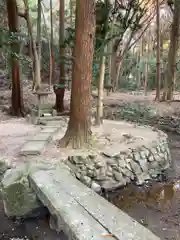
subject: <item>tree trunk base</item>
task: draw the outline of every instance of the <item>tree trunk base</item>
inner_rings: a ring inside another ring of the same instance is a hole
[[[65,111],[64,104],[64,97],[65,89],[55,89],[55,86],[54,88],[54,92],[56,96],[56,98],[55,109],[56,109],[58,113],[64,112]]]
[[[84,127],[80,128],[80,126],[77,128],[72,128],[72,129],[68,127],[68,128],[64,136],[59,142],[59,147],[62,148],[69,148],[78,149],[84,147],[85,145],[89,146],[87,145],[91,144],[92,131],[88,128]]]

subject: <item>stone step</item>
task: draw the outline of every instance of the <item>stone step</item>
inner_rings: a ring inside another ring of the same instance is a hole
[[[50,132],[52,131],[46,132],[47,131],[43,132],[44,131],[40,132],[34,136],[29,138],[28,140],[31,141],[44,141],[48,142],[52,140],[52,138],[53,134],[51,134],[55,132],[56,131]]]
[[[20,155],[26,155],[24,156],[31,155],[40,155],[45,149],[45,147],[47,143],[47,141],[36,141],[38,140],[34,141],[33,140],[31,141],[27,141],[21,149],[20,151]]]
[[[104,236],[109,234],[104,227],[93,218],[79,203],[62,188],[53,176],[47,172],[40,171],[35,173],[31,173],[30,178],[30,184],[43,204],[47,207],[52,215],[55,222],[56,228],[59,231],[63,231],[68,237],[68,239],[81,240],[104,240]],[[107,238],[110,240],[115,240],[111,236]],[[52,225],[52,219],[51,222]]]
[[[45,117],[39,117],[39,121],[58,121],[63,120],[62,116],[49,116]]]
[[[97,223],[105,229],[106,229],[109,234],[115,237],[112,239],[123,240],[140,240],[144,239],[149,240],[160,240],[157,236],[126,214],[97,194],[91,189],[84,185],[76,179],[65,169],[56,169],[58,170],[44,171],[39,171],[30,175],[30,182],[37,195],[44,205],[48,207],[51,213],[55,212],[57,217],[59,216],[66,223],[64,227],[68,225],[72,232],[78,232],[78,239],[101,239],[99,234],[102,234],[95,227]],[[93,229],[93,237],[91,238],[88,229]],[[81,237],[85,234],[86,238]],[[88,217],[90,213],[91,218]],[[87,233],[85,230],[87,227]]]
[[[41,130],[41,133],[45,134],[46,133],[50,133],[52,135],[56,133],[57,132],[59,132],[57,131],[61,128],[60,127],[48,125],[49,126],[47,126]]]

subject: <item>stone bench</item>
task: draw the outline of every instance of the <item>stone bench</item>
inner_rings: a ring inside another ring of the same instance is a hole
[[[68,239],[77,240],[104,240],[104,234],[109,234],[104,227],[100,224],[88,213],[84,207],[79,204],[60,184],[52,177],[53,172],[47,171],[49,172],[40,171],[30,175],[30,180],[31,186],[35,191],[37,195],[41,201],[49,210],[53,217],[53,220],[55,220],[56,230],[59,231],[63,231],[68,237]],[[109,240],[114,240],[114,238],[110,236]]]
[[[67,169],[60,168],[60,169],[45,171],[38,171],[30,174],[29,179],[30,185],[41,201],[49,210],[52,215],[55,216],[58,230],[63,230],[69,237],[69,239],[88,240],[96,240],[108,238],[108,239],[125,240],[161,240],[150,231],[126,214],[97,194],[91,189],[87,187],[71,175],[71,174]]]

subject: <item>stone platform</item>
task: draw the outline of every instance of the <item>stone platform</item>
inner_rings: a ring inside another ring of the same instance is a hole
[[[170,166],[171,161],[171,157],[168,145],[167,135],[163,132],[147,126],[140,126],[126,122],[105,120],[101,130],[98,128],[93,128],[94,136],[94,147],[84,154],[76,153],[68,158],[67,164],[71,167],[78,179],[88,186],[99,192],[103,189],[107,190],[112,190],[119,187],[124,186],[132,181],[139,185],[150,179],[156,179],[159,174]]]
[[[55,228],[58,231],[63,230],[68,237],[68,239],[79,240],[101,240],[105,239],[114,240],[112,239],[121,240],[161,240],[150,231],[122,211],[117,208],[100,196],[73,177],[69,171],[62,167],[58,169],[46,171],[41,170],[30,173],[29,179],[30,185],[41,201],[49,210],[52,215],[51,222],[51,227]]]

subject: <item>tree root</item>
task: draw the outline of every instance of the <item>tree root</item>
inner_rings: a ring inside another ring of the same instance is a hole
[[[89,145],[91,142],[92,131],[88,131],[88,134],[84,134],[84,132],[73,130],[68,130],[68,128],[63,138],[59,140],[59,142],[58,146],[61,148],[68,148],[79,149],[85,146],[85,145]]]

